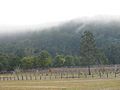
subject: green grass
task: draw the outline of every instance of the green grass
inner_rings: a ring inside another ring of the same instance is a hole
[[[36,80],[29,81],[31,80],[23,81],[0,81],[0,90],[120,90],[120,79],[116,78],[117,79],[68,79],[70,80],[66,79],[58,80],[59,79],[55,80],[37,80],[35,81]]]

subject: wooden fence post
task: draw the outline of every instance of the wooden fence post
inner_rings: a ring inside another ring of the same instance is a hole
[[[115,79],[117,75],[116,76],[117,73],[115,71]]]
[[[29,78],[30,76],[30,80],[32,80],[32,77],[30,73]]]
[[[35,80],[37,80],[36,74],[34,74]]]
[[[21,74],[21,79],[24,80],[23,74],[22,76]]]
[[[61,74],[61,80],[63,77],[62,72]]]
[[[101,79],[101,72],[99,72],[99,75]]]
[[[109,76],[108,75],[108,71],[107,74],[107,79]]]
[[[94,74],[92,72],[92,78],[94,78]]]
[[[40,81],[42,79],[40,74]]]
[[[74,78],[74,72],[72,75],[72,78]]]
[[[10,80],[12,80],[12,77],[10,77]]]
[[[19,80],[19,76],[17,74],[16,77],[17,75],[17,80]]]
[[[78,74],[78,78],[80,78],[80,71]]]
[[[26,79],[27,81],[28,79],[27,74],[25,75]]]
[[[67,79],[69,79],[69,73],[67,73]]]

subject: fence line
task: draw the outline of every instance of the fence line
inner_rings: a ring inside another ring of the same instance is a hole
[[[34,73],[32,74],[33,73],[29,74],[30,73],[26,74],[22,73],[24,74],[14,74],[10,76],[9,75],[5,75],[1,76],[0,74],[0,80],[2,81],[17,80],[47,80],[62,79],[78,79],[76,78],[81,79],[79,78],[83,79],[81,78],[87,78],[91,79],[96,78],[120,78],[120,73],[113,72],[111,73],[105,72],[107,73],[98,72],[100,73],[93,73],[90,75],[89,75],[86,73],[79,73],[81,72],[75,73],[70,73],[66,72],[68,73],[54,73],[50,74],[52,73],[35,74]]]

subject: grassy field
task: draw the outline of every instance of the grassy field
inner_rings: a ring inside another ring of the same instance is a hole
[[[49,70],[45,70],[38,72],[20,72],[9,74],[0,74],[0,90],[120,90],[120,74],[118,71],[117,74],[114,70],[114,68],[106,67],[103,71],[99,68],[91,68],[91,75],[88,75],[87,70],[87,68],[54,68],[53,67],[52,72],[47,71]]]
[[[23,81],[0,81],[0,90],[120,90],[120,79],[116,79],[118,78],[114,79],[71,79],[67,80],[69,79],[55,80],[35,80],[29,81],[31,80]]]

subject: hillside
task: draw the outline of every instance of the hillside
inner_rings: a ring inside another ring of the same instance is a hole
[[[45,29],[45,30],[32,31],[19,34],[15,35],[1,36],[0,41],[0,52],[4,53],[13,54],[14,54],[21,57],[31,55],[36,55],[40,53],[40,51],[45,50],[46,50],[53,56],[55,56],[57,54],[71,55],[75,55],[79,56],[80,49],[80,38],[84,31],[90,31],[94,34],[96,41],[97,47],[98,47],[103,50],[110,61],[112,61],[112,63],[120,63],[120,61],[118,60],[120,56],[120,21],[118,20],[111,19],[106,21],[101,19],[89,20],[82,20],[78,19],[80,20],[72,20],[68,22],[63,23],[57,26],[46,28]]]

